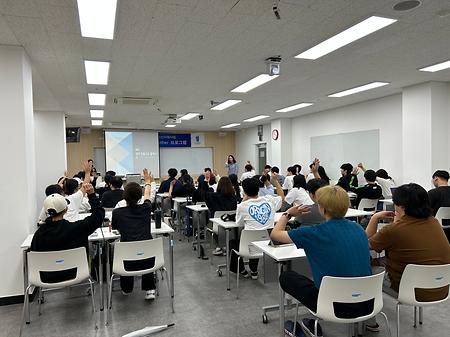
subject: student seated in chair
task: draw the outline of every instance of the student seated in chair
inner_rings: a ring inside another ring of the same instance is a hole
[[[448,181],[450,177],[449,173],[443,170],[439,170],[433,173],[432,182],[435,188],[429,191],[428,194],[432,210],[433,210],[433,215],[435,215],[440,207],[450,207],[450,186],[448,186]]]
[[[103,193],[102,198],[102,206],[106,208],[113,208],[116,206],[119,201],[123,199],[123,189],[122,191],[123,180],[119,177],[115,176],[111,178],[110,183],[110,190]]]
[[[249,178],[253,178],[251,177],[255,176],[255,170],[254,170],[252,165],[249,162],[244,166],[245,172],[241,174],[240,180],[241,182],[246,179]]]
[[[314,201],[310,198],[309,193],[305,190],[306,186],[306,182],[304,176],[300,174],[295,176],[293,180],[293,187],[288,193],[285,198],[285,202],[291,206],[309,205],[313,205]]]
[[[349,191],[351,188],[355,188],[358,187],[358,181],[357,177],[355,173],[356,173],[357,168],[354,169],[352,165],[350,163],[346,163],[341,165],[340,170],[341,168],[341,175],[342,175],[337,184],[338,186],[342,187],[345,191]]]
[[[67,212],[65,213],[64,218],[69,221],[74,221],[78,220],[78,214],[82,211],[89,211],[89,206],[88,201],[85,200],[85,196],[86,192],[84,188],[85,184],[90,184],[90,179],[91,165],[88,161],[83,163],[84,172],[78,173],[84,177],[84,181],[78,180],[81,178],[67,179],[64,182],[64,193],[70,204]]]
[[[273,173],[272,179],[277,191],[277,195],[271,195],[259,196],[258,194],[260,187],[260,181],[255,177],[246,179],[241,183],[244,191],[244,198],[237,208],[236,217],[236,223],[242,225],[247,230],[257,230],[273,228],[274,224],[275,213],[280,209],[284,198],[284,194],[280,184],[276,173]],[[258,279],[258,274],[257,268],[259,259],[250,259],[249,264],[252,279]],[[230,270],[237,273],[237,256],[232,251],[231,256]],[[240,257],[239,266],[241,275],[247,278],[249,275],[244,266],[242,259]],[[230,243],[230,249],[238,249],[240,243],[232,240]]]
[[[375,171],[371,170],[365,170],[364,175],[365,181],[366,179],[367,184],[363,186],[355,188],[350,187],[350,191],[356,193],[357,197],[354,203],[355,207],[358,207],[359,203],[360,203],[361,199],[374,199],[379,200],[382,196],[382,188],[376,182],[376,175]],[[358,175],[358,170],[354,172]]]
[[[133,182],[126,184],[124,191],[124,198],[127,206],[114,209],[112,215],[112,229],[118,229],[121,235],[121,241],[125,242],[147,240],[152,239],[150,227],[151,219],[151,203],[150,199],[151,191],[152,177],[148,170],[144,168],[143,172],[144,180],[144,196],[140,184]],[[155,299],[155,291],[156,287],[153,273],[142,275],[142,282],[141,284],[142,290],[146,291],[145,299],[150,300]],[[134,285],[134,277],[130,276],[120,276],[120,284],[123,294],[126,295],[132,292]],[[135,262],[136,268],[143,269],[154,267],[146,261],[141,262]],[[142,204],[138,204],[143,196],[144,201]]]
[[[381,168],[382,169],[379,169],[375,172],[376,176],[376,181],[380,186],[382,189],[382,195],[384,199],[388,199],[392,198],[392,195],[391,188],[394,188],[396,185],[394,181],[389,175],[386,170]],[[361,168],[365,173],[367,170],[362,163],[358,163],[358,168]]]
[[[309,206],[309,210],[307,213],[303,213],[295,217],[294,225],[291,224],[291,229],[293,226],[297,227],[301,225],[310,225],[319,224],[325,221],[325,219],[320,212],[319,206],[317,203],[316,195],[316,191],[320,188],[328,185],[325,180],[315,178],[308,181],[306,185],[306,190],[309,194],[310,199],[313,201],[313,204]]]
[[[323,276],[349,277],[371,276],[370,256],[367,236],[359,224],[344,218],[350,203],[349,198],[345,190],[338,186],[324,186],[315,193],[320,212],[325,219],[323,223],[313,226],[303,226],[286,232],[286,225],[290,218],[309,211],[309,206],[294,206],[284,213],[271,233],[270,239],[285,243],[294,243],[297,247],[304,249],[313,273],[314,281],[293,271],[285,271],[280,276],[280,285],[286,292],[298,300],[309,309],[315,312],[317,308],[318,293]],[[338,316],[354,317],[363,312],[370,312],[366,304],[356,305],[339,304],[336,309]],[[314,336],[314,319],[303,319],[301,323],[302,328],[308,336]],[[322,336],[322,329],[318,325],[318,336]]]
[[[48,217],[35,233],[31,245],[31,251],[55,251],[83,247],[88,247],[88,236],[93,233],[96,229],[102,225],[105,211],[101,206],[100,202],[95,193],[93,186],[89,183],[84,183],[83,188],[87,193],[91,209],[91,215],[81,220],[72,222],[65,219],[64,216],[68,210],[69,200],[60,194],[56,193],[49,195],[44,201],[44,209]]]

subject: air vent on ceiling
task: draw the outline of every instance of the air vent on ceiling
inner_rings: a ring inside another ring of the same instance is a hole
[[[128,122],[108,122],[109,126],[120,127],[126,127],[130,126],[130,123]]]
[[[124,96],[122,97],[115,97],[113,98],[113,102],[114,104],[131,105],[147,105],[151,103],[153,98],[149,97],[142,97],[128,96]]]

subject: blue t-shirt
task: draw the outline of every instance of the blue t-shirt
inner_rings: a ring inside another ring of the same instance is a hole
[[[304,249],[313,273],[315,287],[320,288],[321,281],[324,276],[347,277],[352,277],[367,276],[371,275],[370,255],[369,250],[368,239],[365,232],[360,225],[355,222],[343,218],[339,219],[333,219],[314,226],[302,226],[296,229],[290,230],[288,234],[297,247]]]

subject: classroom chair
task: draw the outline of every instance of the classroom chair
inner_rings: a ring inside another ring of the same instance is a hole
[[[112,289],[114,276],[140,276],[160,270],[164,274],[167,284],[168,290],[170,294],[170,285],[169,280],[165,266],[163,250],[163,242],[162,238],[157,238],[155,239],[126,242],[116,242],[114,245],[114,249],[113,268],[109,286],[108,297],[108,308],[106,320],[106,325],[108,325],[110,320],[112,301]],[[125,266],[125,262],[142,260],[154,258],[153,266],[146,269],[132,270],[128,270]],[[174,312],[173,299],[171,297],[171,302],[172,312]]]
[[[247,230],[243,229],[241,233],[240,238],[239,251],[233,250],[238,256],[237,267],[237,271],[236,298],[239,299],[239,282],[240,274],[239,269],[240,265],[240,261],[239,257],[242,257],[244,259],[260,259],[263,257],[263,253],[257,250],[251,243],[256,241],[260,241],[269,240],[269,235],[267,229],[259,230]]]
[[[450,244],[450,207],[440,207],[437,212],[435,217],[439,222],[443,228],[449,242]]]
[[[438,265],[422,265],[408,264],[404,270],[400,282],[396,308],[397,320],[397,337],[400,337],[400,306],[405,305],[414,306],[414,327],[416,327],[417,319],[417,308],[419,308],[419,324],[423,324],[423,307],[430,306],[446,301],[449,297],[448,291],[446,297],[432,302],[421,302],[416,299],[415,292],[415,288],[426,289],[433,289],[447,286],[448,287],[450,283],[450,264]]]
[[[359,204],[358,206],[358,210],[371,211],[375,211],[377,207],[378,201],[378,199],[370,199],[364,198],[362,199],[361,199]]]
[[[217,224],[216,223],[212,223],[212,227],[206,227],[207,232],[210,233],[210,243],[211,259],[210,263],[213,264],[213,251],[212,251],[214,244],[214,235],[219,236],[219,228]],[[213,218],[220,218],[224,215],[229,215],[236,214],[236,211],[218,211],[214,212]]]
[[[89,282],[93,313],[95,314],[95,307],[93,281],[91,279],[89,273],[88,261],[85,247],[80,247],[74,249],[44,252],[30,252],[27,254],[28,266],[28,285],[25,292],[22,319],[19,336],[21,336],[26,313],[30,316],[29,292],[30,288],[34,286],[39,288],[39,315],[41,315],[41,294],[42,290],[53,290],[68,287],[79,284],[86,280]],[[68,270],[74,271],[72,278],[62,281],[49,283],[45,276]],[[95,329],[98,329],[97,318],[95,320]]]
[[[309,311],[316,317],[315,324],[315,333],[317,336],[317,328],[318,320],[323,320],[331,322],[348,324],[348,336],[354,336],[355,328],[356,323],[363,322],[375,316],[380,313],[384,317],[388,331],[390,337],[391,333],[387,316],[381,311],[383,307],[382,285],[385,271],[377,274],[364,277],[335,277],[327,276],[323,277],[319,291],[317,306],[317,312]],[[341,318],[336,316],[334,305],[336,303],[343,303],[347,304],[365,302],[373,299],[373,308],[371,312],[367,314],[352,318]],[[297,301],[294,325],[294,329],[297,325],[298,307]]]

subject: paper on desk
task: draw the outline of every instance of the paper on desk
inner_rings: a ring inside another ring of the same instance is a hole
[[[174,323],[171,324],[158,326],[156,326],[146,327],[140,330],[138,330],[122,336],[124,337],[142,337],[150,335],[164,330],[172,326],[174,326]]]

